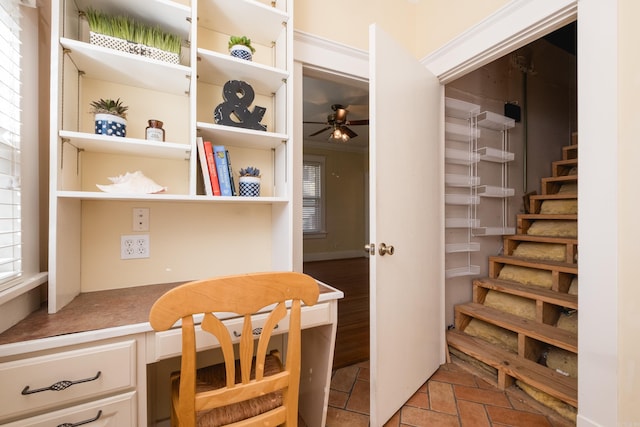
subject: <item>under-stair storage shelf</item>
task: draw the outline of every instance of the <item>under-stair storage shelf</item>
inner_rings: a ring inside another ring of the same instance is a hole
[[[509,152],[489,147],[484,147],[476,149],[477,154],[479,155],[479,159],[484,161],[500,163],[504,163],[509,162],[514,160],[516,154]]]
[[[445,270],[445,277],[446,279],[450,278],[466,276],[476,276],[480,274],[480,266],[472,265],[463,267],[455,268]]]
[[[507,188],[495,186],[485,185],[477,186],[476,189],[477,195],[481,197],[493,197],[497,198],[510,197],[515,194],[515,190],[512,188]]]
[[[474,227],[472,231],[474,236],[493,236],[508,235],[515,234],[515,227]]]
[[[448,140],[455,141],[468,142],[471,137],[480,137],[480,130],[476,128],[472,128],[467,125],[460,124],[447,122],[445,124],[445,139]]]
[[[498,131],[502,131],[513,128],[515,125],[515,120],[489,111],[484,112],[480,113],[476,116],[477,124],[480,128],[481,127]]]
[[[464,119],[468,119],[480,113],[480,106],[472,103],[448,97],[445,97],[445,116],[455,118]]]
[[[445,185],[449,187],[474,187],[480,185],[480,178],[476,176],[472,176],[460,174],[445,174]]]
[[[475,242],[469,243],[453,243],[445,245],[445,252],[448,253],[473,252],[476,252],[480,250],[480,244]]]
[[[445,194],[445,204],[456,205],[477,205],[480,201],[479,197],[477,196],[461,194]]]
[[[475,228],[480,226],[480,221],[469,218],[445,218],[445,228]]]

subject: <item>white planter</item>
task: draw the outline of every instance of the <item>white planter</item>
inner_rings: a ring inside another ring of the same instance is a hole
[[[260,196],[260,177],[248,176],[240,176],[239,179],[239,195],[246,197],[256,197]]]
[[[126,127],[127,121],[123,118],[115,115],[99,113],[95,115],[95,133],[105,135],[111,136],[126,137]]]
[[[231,56],[250,61],[252,60],[252,53],[251,49],[246,46],[242,45],[233,45],[230,50],[230,52]]]

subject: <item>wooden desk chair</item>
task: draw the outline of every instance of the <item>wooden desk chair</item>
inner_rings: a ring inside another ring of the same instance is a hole
[[[301,349],[301,301],[308,305],[315,305],[320,292],[316,281],[308,275],[292,272],[275,272],[222,277],[185,283],[167,292],[156,301],[150,312],[150,325],[157,331],[169,330],[179,319],[182,325],[182,350],[181,371],[172,377],[172,426],[217,426],[235,423],[234,426],[277,425],[297,426]],[[196,370],[196,346],[193,314],[205,313],[200,327],[216,337],[222,350],[225,363]],[[289,320],[286,350],[286,366],[282,366],[277,353],[266,354],[269,340],[278,324],[288,315]],[[233,338],[227,328],[215,315],[223,312],[236,313],[244,318],[239,341],[239,361],[234,357]],[[275,304],[262,328],[253,328],[251,315],[271,304]],[[259,336],[257,350],[254,354],[254,335]],[[291,310],[286,310],[285,301],[291,300]]]

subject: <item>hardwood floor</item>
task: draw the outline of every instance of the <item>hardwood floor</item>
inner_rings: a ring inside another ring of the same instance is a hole
[[[347,259],[307,262],[303,266],[303,272],[325,283],[343,291],[345,296],[338,304],[338,323],[333,367],[336,369],[364,361],[369,360],[369,259],[364,257]]]

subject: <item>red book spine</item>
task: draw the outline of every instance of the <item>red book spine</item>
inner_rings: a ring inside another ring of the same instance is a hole
[[[214,196],[220,196],[221,194],[220,187],[218,179],[216,166],[213,152],[212,143],[209,141],[205,141],[204,146],[206,158],[209,170],[210,179]]]

